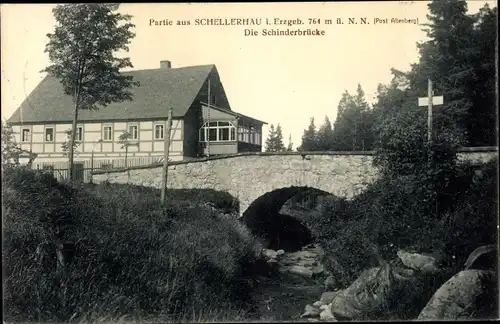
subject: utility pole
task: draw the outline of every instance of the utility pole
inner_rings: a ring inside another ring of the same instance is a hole
[[[207,102],[208,106],[207,115],[208,124],[207,143],[207,155],[209,158],[210,154],[210,119],[211,101],[211,82],[209,77],[208,82],[208,98]]]
[[[429,154],[428,156],[429,162],[431,162],[432,138],[432,131],[433,105],[442,105],[444,101],[443,96],[439,96],[433,97],[433,85],[431,80],[429,77],[428,82],[428,96],[424,97],[418,98],[418,102],[419,106],[428,106],[427,123],[427,129],[428,127],[427,136]]]
[[[172,108],[169,109],[168,118],[166,124],[166,129],[163,135],[164,135],[164,153],[163,168],[162,177],[161,200],[163,204],[166,200],[167,180],[168,179],[167,175],[168,171],[168,163],[170,143],[170,137],[172,122]]]

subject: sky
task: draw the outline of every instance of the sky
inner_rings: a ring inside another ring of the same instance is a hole
[[[171,60],[172,68],[195,65],[216,64],[232,110],[268,122],[263,131],[263,141],[267,137],[270,124],[282,126],[285,146],[291,134],[294,148],[300,145],[302,134],[313,117],[318,128],[327,116],[333,122],[336,116],[337,105],[344,90],[354,94],[359,82],[365,92],[367,101],[373,103],[377,84],[391,82],[390,68],[405,70],[418,61],[417,42],[427,39],[420,25],[426,23],[427,1],[386,1],[382,2],[275,3],[141,4],[120,4],[119,12],[131,15],[136,37],[131,41],[129,52],[119,54],[129,56],[136,70],[158,68],[161,60]],[[56,23],[51,11],[56,4],[9,4],[1,6],[1,114],[3,120],[8,119],[45,75],[39,72],[49,64],[48,54],[44,52],[47,39],[46,34],[54,31]],[[262,24],[253,26],[221,25],[196,25],[196,19],[262,18]],[[307,29],[325,31],[323,36],[275,36],[263,35],[263,30]],[[469,12],[476,12],[487,2],[493,7],[497,3],[493,1],[474,0],[468,2]],[[276,19],[280,21],[301,19],[302,25],[273,25]],[[391,23],[392,18],[415,20],[419,23]],[[258,36],[245,36],[245,28],[259,32]],[[177,21],[190,21],[190,25],[176,25]],[[359,24],[348,24],[348,18],[353,18]],[[369,24],[361,24],[361,18],[365,18]],[[336,24],[339,17],[345,24]],[[165,21],[172,21],[174,25],[166,25]],[[267,18],[272,25],[264,25]],[[326,24],[326,19],[331,19],[332,24]]]

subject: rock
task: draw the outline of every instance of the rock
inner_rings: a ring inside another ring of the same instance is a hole
[[[324,304],[319,307],[321,310],[325,310],[331,307],[330,306],[329,304]]]
[[[273,259],[277,257],[277,252],[273,250],[269,249],[262,249],[262,255],[269,259]]]
[[[395,274],[405,279],[413,279],[413,278],[415,275],[415,271],[412,269],[396,267],[393,267]]]
[[[303,317],[317,317],[321,314],[320,313],[319,309],[315,307],[308,304],[308,305],[305,306],[305,312],[300,316]]]
[[[323,274],[324,274],[325,270],[324,266],[320,264],[321,265],[313,266],[312,270],[313,274],[315,277],[320,276]]]
[[[396,253],[406,267],[426,273],[430,274],[439,272],[440,269],[437,265],[438,262],[435,257],[428,255],[421,254],[417,253],[408,252],[403,250],[400,250]]]
[[[325,284],[325,289],[326,291],[330,291],[336,288],[337,288],[338,284],[337,281],[334,276],[329,276],[325,279],[324,286]]]
[[[311,268],[313,267],[313,262],[311,261],[302,260],[294,262],[297,266],[298,265]]]
[[[328,308],[324,310],[320,313],[320,319],[324,321],[337,321],[334,315],[332,314],[331,309],[330,307],[326,307]]]
[[[290,256],[297,259],[311,259],[313,260],[317,258],[318,257],[318,253],[316,253],[313,251],[308,250],[304,250],[302,251],[295,252],[293,253],[289,253],[291,254]]]
[[[383,308],[390,299],[400,293],[407,285],[407,280],[402,280],[395,276],[393,270],[388,266],[373,268],[363,271],[357,279],[346,289],[341,291],[334,298],[331,304],[332,315],[348,319],[365,319],[366,315],[376,313],[382,310]]]
[[[485,288],[494,286],[493,284],[485,285],[485,281],[489,281],[493,282],[496,277],[493,271],[473,270],[464,270],[455,275],[447,281],[438,289],[418,316],[417,320],[454,320],[458,319],[471,318],[470,314],[475,308],[483,306],[478,303],[478,297],[487,293]],[[491,300],[495,304],[499,301]],[[480,314],[486,317],[487,314]]]
[[[482,246],[476,249],[470,254],[465,263],[465,270],[471,269],[484,270],[490,270],[494,268],[497,261],[497,245],[485,245],[487,246]]]
[[[280,268],[280,272],[286,272],[297,275],[307,278],[312,278],[313,274],[313,272],[309,269],[306,268],[302,266],[298,266],[294,265],[295,266],[282,267]]]
[[[323,304],[330,304],[334,299],[341,291],[329,291],[325,292],[321,295],[320,302]]]
[[[279,256],[284,254],[285,252],[285,251],[281,249],[277,251],[276,252],[276,256]]]
[[[324,304],[320,301],[317,301],[313,303],[313,306],[318,307],[318,308],[322,306]]]

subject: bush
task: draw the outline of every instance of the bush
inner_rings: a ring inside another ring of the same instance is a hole
[[[251,287],[246,271],[255,260],[255,242],[252,236],[241,230],[237,220],[215,218],[206,207],[200,206],[206,201],[202,192],[178,191],[164,206],[158,201],[159,193],[153,189],[124,185],[62,185],[50,176],[27,170],[13,170],[5,171],[2,190],[4,223],[4,246],[3,250],[6,318],[11,320],[64,321],[79,319],[93,321],[99,318],[117,318],[125,315],[143,318],[147,316],[162,317],[169,320],[197,320],[202,316],[244,311],[250,306],[248,297]],[[54,252],[46,263],[36,260],[36,249],[43,241],[52,244],[51,252],[55,250],[54,243],[72,241],[77,249],[74,261],[65,267],[57,267]],[[229,206],[235,202],[226,194],[213,191],[209,194],[216,204]]]
[[[333,198],[326,205],[324,213],[314,226],[310,227],[314,236],[318,238],[326,252],[325,263],[343,286],[349,286],[365,268],[377,265],[377,258],[388,260],[396,259],[397,249],[410,249],[422,252],[432,252],[444,257],[444,264],[456,270],[461,269],[468,255],[480,245],[495,244],[498,205],[496,181],[497,177],[497,160],[488,163],[479,168],[468,164],[456,165],[451,164],[447,170],[436,175],[432,173],[427,177],[416,174],[385,174],[362,194],[349,201]],[[376,249],[369,248],[376,245]],[[440,181],[434,182],[437,177]]]

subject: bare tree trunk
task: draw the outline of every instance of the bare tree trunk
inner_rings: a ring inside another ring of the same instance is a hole
[[[70,182],[73,182],[74,178],[74,150],[76,134],[77,129],[78,111],[78,101],[77,99],[74,108],[74,117],[72,127],[72,133],[70,141],[69,156],[69,176]]]

